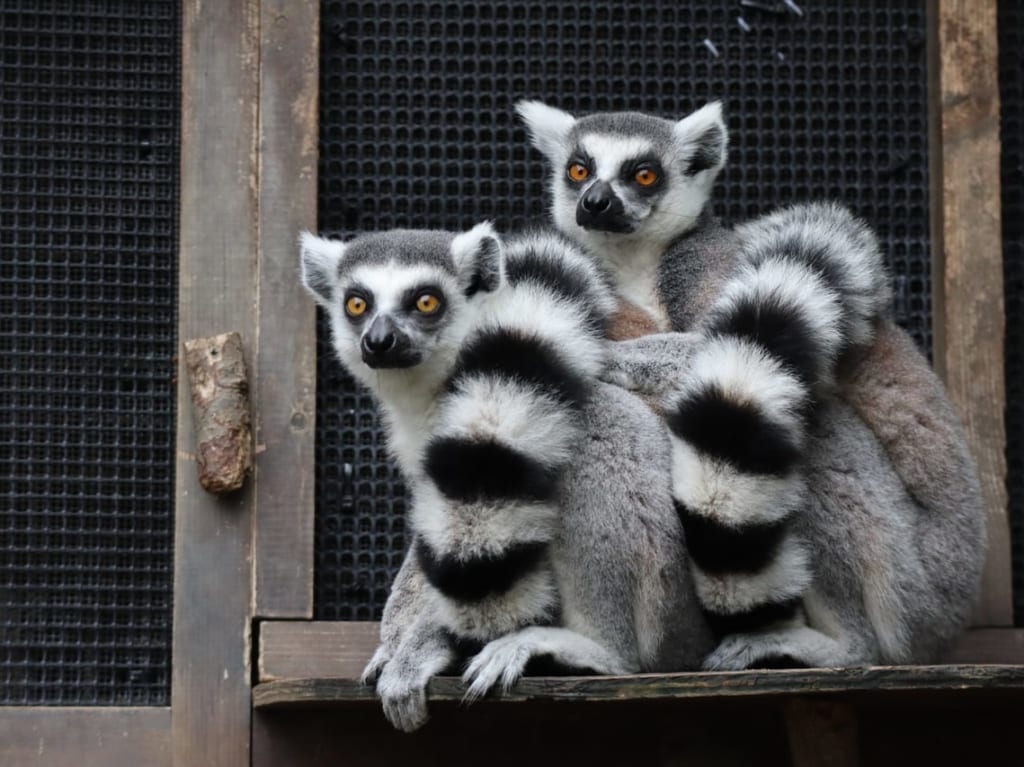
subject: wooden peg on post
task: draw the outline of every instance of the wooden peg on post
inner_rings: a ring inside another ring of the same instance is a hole
[[[220,494],[239,489],[252,466],[251,416],[249,406],[249,388],[240,335],[236,331],[209,337],[189,340],[184,343],[194,418],[197,449],[196,454],[200,483],[208,492]]]

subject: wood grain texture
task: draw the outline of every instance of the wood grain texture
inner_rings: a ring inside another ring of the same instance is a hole
[[[299,284],[297,233],[317,227],[319,4],[313,0],[263,0],[260,42],[260,166],[259,203],[259,321],[255,387],[258,456],[256,462],[256,524],[254,530],[255,614],[262,617],[311,618],[313,609],[314,463],[316,351],[315,305]]]
[[[375,622],[313,622],[263,621],[260,625],[258,660],[260,681],[313,676],[325,676],[358,679],[379,643],[379,624]]]
[[[322,677],[357,679],[379,643],[379,624],[375,622],[265,621],[260,624],[259,651],[259,682],[287,679]],[[995,664],[1000,665],[1024,665],[1024,629],[971,629],[959,642],[948,660],[957,665]]]
[[[234,329],[240,332],[250,355],[256,321],[257,117],[259,40],[259,4],[252,0],[188,0],[183,11],[179,338],[203,337]],[[252,483],[225,497],[211,496],[201,489],[188,453],[195,441],[183,358],[179,368],[172,686],[172,732],[173,764],[177,767],[241,767],[250,763],[250,676]]]
[[[871,694],[888,691],[925,692],[950,691],[1012,691],[1024,706],[1024,666],[979,665],[975,666],[904,666],[845,669],[810,669],[575,677],[529,677],[521,679],[510,691],[492,695],[493,700],[510,703],[544,700],[606,702],[647,699],[708,699],[744,696],[801,695],[854,692]],[[257,708],[316,706],[376,700],[373,690],[349,679],[312,678],[283,680],[258,684],[254,689],[253,700]],[[436,677],[429,684],[428,697],[437,701],[461,701],[466,688],[458,677]]]
[[[978,465],[987,510],[989,546],[981,600],[974,617],[975,625],[1012,626],[1011,566],[1006,482],[1005,427],[1004,307],[1001,226],[998,65],[996,0],[941,0],[931,7],[931,111],[932,231],[935,296],[933,314],[935,363],[965,423],[969,444]]]
[[[6,767],[81,767],[92,764],[101,764],[110,767],[171,767],[171,712],[169,708],[65,707],[0,707],[0,762]]]

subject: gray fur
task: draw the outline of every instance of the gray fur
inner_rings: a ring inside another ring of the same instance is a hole
[[[556,225],[588,246],[624,285],[645,285],[637,274],[659,270],[647,297],[628,296],[675,331],[698,330],[718,297],[744,263],[785,256],[784,248],[796,241],[820,245],[827,261],[834,256],[863,259],[842,276],[844,317],[835,390],[819,389],[815,422],[807,437],[802,474],[808,485],[804,511],[794,517],[796,534],[809,542],[813,580],[805,594],[801,619],[753,633],[728,636],[705,662],[709,668],[742,669],[770,656],[787,655],[808,665],[830,666],[932,661],[941,658],[967,624],[977,594],[984,555],[984,515],[976,473],[957,418],[942,387],[908,337],[886,318],[887,286],[872,233],[838,206],[798,206],[727,232],[708,217],[678,217],[674,227],[638,228],[626,236],[586,233],[573,224],[558,179],[563,159],[552,136],[593,118],[578,119],[534,105],[522,113],[532,131],[547,130],[543,149],[552,167]],[[641,339],[628,347],[629,358],[611,363],[608,378],[640,391],[665,393],[681,382],[656,380],[657,374],[675,375],[676,365],[665,365],[659,356],[674,344],[666,337],[645,345],[656,359],[642,363]],[[629,121],[641,136],[660,143],[663,131],[640,121]],[[692,342],[679,338],[679,349],[692,350]],[[624,261],[624,253],[638,253],[634,263]],[[622,140],[637,138],[617,130]]]
[[[635,397],[593,380],[603,357],[577,337],[564,336],[561,350],[568,364],[591,379],[596,390],[568,432],[549,417],[519,422],[540,436],[554,427],[571,446],[556,505],[559,518],[549,556],[561,608],[561,625],[553,629],[526,628],[496,639],[466,671],[471,698],[499,681],[507,685],[516,679],[533,653],[611,674],[639,670],[695,668],[710,646],[710,636],[694,601],[679,526],[669,493],[667,439],[659,421]],[[427,519],[422,509],[443,506],[445,501],[422,477],[420,455],[430,434],[462,434],[467,424],[457,398],[467,396],[461,384],[448,396],[441,389],[463,340],[494,321],[541,335],[572,331],[588,315],[565,300],[544,303],[544,287],[527,280],[521,286],[499,289],[486,300],[487,312],[473,314],[479,299],[448,294],[453,323],[435,328],[424,360],[408,370],[372,371],[360,368],[357,336],[335,304],[329,305],[338,355],[381,399],[390,442],[413,493],[412,528],[442,546],[473,542],[449,539],[463,511],[453,506]],[[447,634],[483,639],[494,638],[494,621],[479,632],[467,629],[445,597],[431,587],[415,555],[409,554],[396,579],[382,621],[381,644],[364,673],[364,681],[375,680],[387,717],[398,729],[413,730],[427,720],[425,686],[431,677],[456,660]],[[458,236],[401,232],[358,240],[346,246],[306,237],[303,241],[304,281],[320,302],[341,300],[347,280],[362,276],[366,284],[388,284],[365,271],[376,264],[392,282],[408,271],[468,281],[460,255],[470,233]],[[606,314],[614,308],[601,274],[587,258],[555,236],[549,243],[536,234],[508,243],[510,258],[519,258],[527,250],[547,259],[566,258],[566,269],[593,285],[590,307]],[[492,427],[480,421],[472,429],[492,429],[507,442],[515,438],[507,421]],[[495,249],[478,247],[470,237],[475,263]],[[360,259],[352,269],[333,262],[355,256]],[[476,522],[484,523],[480,510],[467,509]],[[420,248],[430,256],[420,263],[413,257]],[[521,520],[525,508],[509,517]]]

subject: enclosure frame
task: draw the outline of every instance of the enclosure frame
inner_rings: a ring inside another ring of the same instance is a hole
[[[0,743],[4,743],[5,764],[57,767],[82,763],[83,754],[102,753],[107,765],[243,765],[272,762],[272,741],[282,737],[261,714],[294,705],[371,707],[379,718],[372,694],[354,682],[377,642],[377,623],[313,621],[314,476],[316,313],[297,280],[296,234],[316,227],[320,9],[317,0],[201,0],[183,4],[179,340],[234,330],[241,332],[251,377],[255,436],[255,471],[243,490],[222,500],[203,492],[196,479],[192,419],[184,366],[179,362],[174,598],[171,707],[167,708],[0,708]],[[983,594],[974,623],[945,671],[881,670],[862,687],[852,675],[840,685],[836,671],[757,672],[746,679],[763,685],[753,698],[788,693],[787,726],[795,755],[822,711],[801,697],[833,679],[837,692],[895,694],[870,680],[899,677],[906,693],[942,681],[951,697],[989,688],[978,679],[993,680],[998,693],[1021,692],[1024,630],[1013,628],[1006,488],[998,69],[995,0],[932,0],[929,4],[930,199],[933,255],[935,364],[967,426],[968,438],[979,464],[988,512],[990,542]],[[592,682],[604,695],[678,701],[681,689],[703,684],[702,700],[728,697],[737,677],[715,689],[715,675],[668,675],[637,686],[635,678]],[[565,697],[575,683],[532,680],[507,702]],[[839,721],[830,743],[848,757],[853,715],[839,698],[823,714]],[[430,688],[441,700],[459,694],[456,683],[442,679]],[[590,693],[574,697],[583,705],[600,705]]]

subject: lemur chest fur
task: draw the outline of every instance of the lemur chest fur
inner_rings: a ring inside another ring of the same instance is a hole
[[[630,244],[608,249],[607,256],[619,295],[625,300],[646,312],[655,323],[659,331],[666,332],[672,330],[669,316],[658,292],[658,268],[665,248],[659,246]]]

